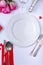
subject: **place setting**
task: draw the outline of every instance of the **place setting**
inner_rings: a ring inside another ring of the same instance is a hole
[[[6,40],[3,40],[4,41],[4,44],[1,43],[0,45],[2,47],[2,65],[14,65],[14,59],[13,59],[13,55],[15,55],[13,54],[13,46],[21,47],[21,48],[27,48],[32,46],[35,45],[35,47],[32,50],[31,49],[29,55],[32,56],[36,58],[37,55],[39,50],[40,50],[41,46],[43,46],[43,34],[40,33],[42,32],[42,28],[41,25],[39,21],[40,19],[43,19],[43,17],[42,16],[39,16],[39,19],[31,12],[34,11],[35,5],[37,5],[38,2],[38,0],[33,0],[33,2],[31,4],[28,10],[28,12],[24,12],[24,13],[18,13],[19,14],[14,15],[10,19],[5,29],[5,31],[8,39],[9,39],[9,41]],[[14,7],[14,3],[17,3],[14,1],[11,0],[11,2],[10,2],[10,0],[9,1],[6,1],[8,7],[9,7],[9,5],[11,5],[11,3],[13,3],[13,5],[11,6],[10,10],[13,11],[13,10],[16,10],[16,6],[17,4],[15,4],[15,7]],[[21,3],[22,6],[22,9],[25,9],[25,7],[24,7],[26,3],[28,2],[28,0],[19,0],[20,3]],[[1,4],[1,8],[3,9],[1,11],[3,12],[3,14],[9,14],[10,13],[8,9],[6,9],[6,7],[4,7],[4,10]],[[2,32],[2,31],[4,28],[2,25],[0,25],[0,32]],[[2,1],[5,2],[5,0]],[[12,10],[11,8],[13,8]],[[13,7],[12,6],[13,6]],[[3,10],[3,11],[2,11]]]

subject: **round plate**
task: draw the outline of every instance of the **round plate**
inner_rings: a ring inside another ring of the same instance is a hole
[[[8,26],[7,24],[7,30],[6,28],[8,36],[8,37],[11,42],[15,44],[21,46],[25,46],[23,47],[28,46],[32,45],[35,41],[36,41],[40,34],[40,27],[37,19],[32,15],[28,13],[23,13],[25,14],[19,14],[15,16],[13,16],[9,22]]]

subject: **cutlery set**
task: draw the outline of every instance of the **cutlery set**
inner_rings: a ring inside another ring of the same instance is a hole
[[[4,39],[4,46],[1,42],[0,45],[1,48],[2,46],[2,65],[14,65],[13,58],[13,47],[12,43],[8,41],[7,43]]]

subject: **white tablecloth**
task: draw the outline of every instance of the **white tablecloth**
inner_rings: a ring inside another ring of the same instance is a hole
[[[14,45],[14,64],[17,65],[43,65],[43,45],[41,48],[37,56],[35,57],[30,56],[30,54],[29,54],[32,49],[33,49],[34,45],[26,48],[18,47]],[[3,40],[9,40],[6,34],[5,30],[6,30],[6,25],[7,27],[8,22],[11,22],[9,21],[12,16],[17,14],[18,13],[22,13],[22,9],[20,8],[21,4],[20,5],[19,0],[15,0],[17,3],[19,7],[16,11],[11,12],[10,14],[6,14],[0,13],[0,23],[4,28],[4,29],[1,33],[0,31],[0,43],[3,43]],[[39,0],[39,1],[35,7],[32,13],[33,14],[38,18],[40,15],[43,16],[43,0]],[[40,19],[39,21],[41,25],[41,28],[42,32],[41,32],[43,35],[43,17],[41,21]],[[27,11],[29,10],[30,3],[31,5],[31,0],[29,0],[27,4],[26,3]],[[0,62],[1,60],[1,50],[0,52]],[[1,65],[1,61],[0,64]],[[23,12],[24,12],[24,11],[23,10]]]

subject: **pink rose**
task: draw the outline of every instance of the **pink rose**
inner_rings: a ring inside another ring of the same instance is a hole
[[[6,7],[7,4],[6,1],[2,0],[1,2],[0,0],[0,7]]]
[[[2,12],[6,14],[10,13],[10,11],[11,13],[10,8],[8,4],[5,8],[2,8]]]
[[[15,2],[10,2],[9,5],[11,10],[16,10],[17,6]]]

